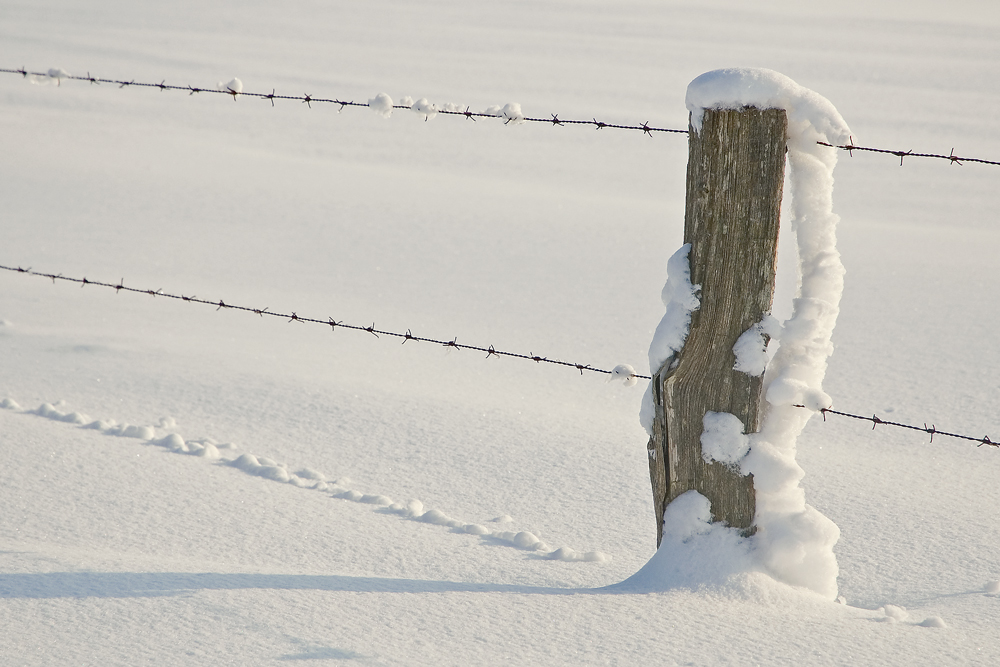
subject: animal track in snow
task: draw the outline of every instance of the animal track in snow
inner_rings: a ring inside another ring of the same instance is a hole
[[[609,562],[612,557],[599,551],[579,552],[567,547],[553,548],[533,533],[525,531],[492,530],[481,524],[466,523],[451,517],[438,509],[426,509],[420,500],[399,503],[382,494],[367,494],[347,487],[352,481],[344,476],[330,482],[323,473],[310,468],[302,468],[294,472],[290,471],[287,465],[262,456],[244,453],[229,459],[222,452],[238,449],[235,445],[228,443],[221,444],[210,439],[186,440],[177,433],[169,433],[157,438],[156,429],[173,428],[176,424],[173,419],[161,419],[158,426],[140,426],[108,420],[94,420],[82,413],[61,411],[62,403],[44,403],[34,410],[25,410],[12,398],[5,398],[0,403],[0,408],[34,415],[119,437],[138,439],[149,445],[161,447],[175,453],[198,456],[261,478],[326,493],[334,498],[375,506],[380,512],[428,524],[449,528],[456,533],[477,536],[490,543],[498,543],[534,553],[544,559],[568,562]],[[501,524],[513,523],[513,519],[505,514],[490,521]]]

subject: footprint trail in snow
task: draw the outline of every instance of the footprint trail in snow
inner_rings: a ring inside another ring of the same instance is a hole
[[[582,552],[566,547],[553,548],[531,532],[493,530],[481,524],[466,523],[451,517],[438,509],[427,509],[419,499],[401,503],[381,494],[366,494],[348,487],[352,480],[342,477],[330,482],[323,473],[306,467],[291,473],[286,464],[261,456],[245,453],[229,458],[222,453],[238,449],[235,445],[227,443],[221,444],[210,439],[186,440],[177,433],[170,433],[157,438],[156,428],[173,429],[173,420],[161,420],[159,426],[140,426],[108,420],[93,420],[88,416],[79,412],[62,412],[62,404],[44,403],[34,410],[24,410],[14,399],[6,398],[0,401],[0,408],[38,416],[115,436],[138,439],[147,444],[162,447],[174,453],[198,456],[261,478],[326,493],[335,498],[374,506],[386,513],[432,525],[450,528],[454,532],[477,536],[482,539],[533,552],[545,559],[569,562],[609,562],[612,557],[599,551]],[[514,522],[507,514],[490,521],[502,524]]]

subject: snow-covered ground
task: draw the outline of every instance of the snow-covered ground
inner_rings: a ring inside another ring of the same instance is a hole
[[[752,575],[734,578],[683,568],[649,588],[617,587],[654,556],[655,533],[639,404],[643,390],[562,368],[350,332],[2,272],[0,288],[0,662],[6,665],[259,664],[301,660],[370,664],[996,664],[1000,584],[1000,451],[836,418],[811,420],[797,444],[807,501],[840,526],[838,588],[846,606]],[[0,263],[286,312],[592,364],[645,366],[669,258],[681,244],[687,145],[684,136],[466,119],[320,105],[85,84],[36,85],[9,73],[0,77]],[[380,94],[480,110],[519,102],[525,115],[686,127],[685,89],[695,76],[723,66],[775,69],[832,101],[863,145],[1000,159],[999,10],[991,2],[938,3],[636,2],[77,3],[40,0],[0,6],[0,66],[210,88],[240,78],[244,91],[368,100]],[[1000,435],[1000,315],[996,286],[1000,167],[842,153],[833,194],[846,281],[825,388],[839,409],[994,438]],[[775,314],[788,317],[794,260],[785,242]]]

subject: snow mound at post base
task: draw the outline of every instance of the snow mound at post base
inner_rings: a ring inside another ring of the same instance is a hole
[[[723,526],[710,525],[702,519],[710,516],[706,503],[684,500],[686,493],[674,500],[664,513],[664,538],[656,556],[629,581],[652,589],[730,580],[754,572],[811,591],[831,600],[836,599],[838,567],[832,550],[840,535],[836,525],[809,505],[799,484],[805,473],[795,460],[797,437],[816,410],[831,406],[830,399],[821,388],[832,346],[831,338],[843,289],[844,270],[836,245],[836,226],[839,220],[832,207],[833,172],[838,152],[816,142],[843,143],[851,138],[847,124],[829,101],[777,72],[764,69],[734,68],[708,72],[691,81],[686,96],[693,131],[700,132],[704,109],[782,108],[787,112],[788,130],[789,192],[791,196],[791,226],[796,238],[799,261],[799,285],[790,318],[783,324],[778,350],[764,374],[764,418],[759,432],[750,436],[750,452],[739,462],[742,474],[753,474],[756,498],[755,535],[747,540]],[[665,357],[661,336],[655,335],[650,348],[651,363]],[[639,419],[649,431],[651,398],[646,396]],[[671,275],[663,292],[676,283],[677,267],[668,267]],[[677,528],[693,523],[702,527],[690,534]],[[677,514],[687,515],[687,524]]]

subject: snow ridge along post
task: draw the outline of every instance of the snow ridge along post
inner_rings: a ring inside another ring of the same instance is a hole
[[[677,581],[677,558],[698,557],[711,542],[715,558],[691,565],[684,578],[687,583],[725,580],[740,573],[763,572],[782,582],[814,591],[831,600],[837,596],[837,564],[832,549],[840,534],[835,524],[807,504],[799,483],[805,473],[795,461],[796,439],[814,412],[793,406],[804,405],[814,411],[832,405],[821,386],[832,349],[831,336],[839,310],[844,271],[836,246],[835,228],[839,218],[832,211],[833,170],[838,155],[815,142],[839,144],[849,140],[850,130],[830,101],[772,70],[739,68],[713,71],[697,77],[688,87],[686,100],[694,136],[702,133],[706,110],[763,114],[782,109],[787,120],[786,142],[793,231],[799,248],[799,286],[791,316],[782,328],[767,327],[780,336],[780,347],[760,381],[759,374],[738,368],[743,375],[758,382],[748,384],[751,403],[755,394],[763,393],[760,424],[755,423],[756,404],[742,419],[750,440],[750,450],[738,463],[741,475],[753,475],[750,496],[753,519],[751,530],[737,522],[720,523],[733,510],[715,507],[716,500],[691,501],[702,481],[683,480],[675,489],[668,488],[678,477],[673,457],[663,463],[668,481],[660,549],[635,578],[658,587]],[[660,359],[665,346],[659,338],[662,322],[649,351],[662,364],[650,367],[654,375],[640,418],[649,431],[650,416],[673,398],[657,394],[667,386],[676,361]],[[742,385],[737,381],[732,385],[739,398],[734,405],[742,400]],[[730,546],[728,559],[717,551],[723,544]],[[774,273],[764,305],[769,310]],[[651,475],[657,451],[650,450]],[[746,409],[724,410],[739,416]],[[684,266],[685,277],[691,276],[692,267]],[[662,458],[674,455],[667,447]],[[701,292],[703,309],[708,296]],[[747,282],[752,282],[752,271],[747,271]],[[668,284],[675,280],[673,266]],[[703,314],[694,312],[695,323]]]

